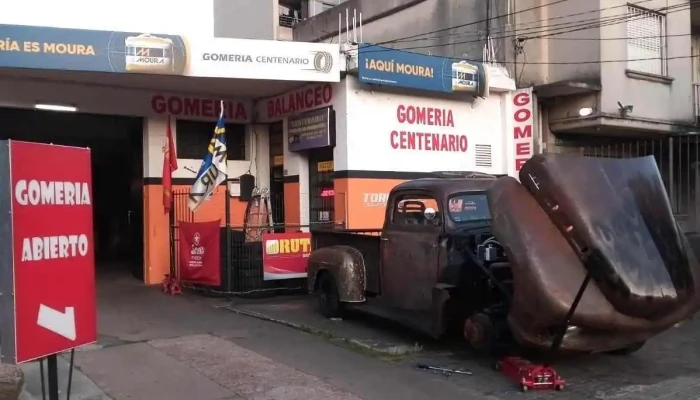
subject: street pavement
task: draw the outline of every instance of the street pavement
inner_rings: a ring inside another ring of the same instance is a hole
[[[155,288],[146,288],[132,279],[114,277],[108,285],[103,278],[98,284],[98,344],[76,351],[71,400],[127,399],[132,400],[212,400],[216,399],[287,400],[346,400],[435,399],[438,392],[450,399],[484,399],[478,391],[447,383],[440,377],[425,374],[335,344],[318,336],[270,322],[237,314],[215,306],[222,300],[208,299],[197,295],[167,296]],[[41,399],[41,384],[38,363],[23,365],[26,385],[23,400]],[[65,398],[67,386],[68,354],[63,354],[60,363],[61,399]]]
[[[130,399],[212,400],[217,399],[293,400],[340,399],[344,400],[475,399],[534,399],[556,397],[569,399],[634,400],[659,399],[700,399],[700,353],[697,341],[700,325],[696,319],[655,339],[638,353],[627,357],[593,356],[564,359],[556,364],[568,382],[565,393],[546,392],[522,394],[508,381],[490,368],[492,360],[474,356],[459,343],[440,343],[361,315],[344,320],[327,320],[319,316],[307,297],[282,296],[264,300],[215,299],[193,294],[171,297],[127,277],[112,277],[98,281],[99,343],[76,351],[71,398],[75,400]],[[38,363],[24,365],[26,385],[24,400],[42,399]],[[471,370],[472,376],[445,376],[417,370],[416,363]],[[60,362],[61,398],[65,398],[69,357],[65,353]]]
[[[249,315],[272,321],[304,331],[311,331],[332,341],[368,353],[374,353],[375,357],[387,359],[407,370],[412,369],[418,364],[471,371],[473,375],[466,377],[455,375],[442,378],[445,383],[476,391],[483,396],[501,399],[545,399],[549,398],[619,400],[669,400],[700,399],[700,321],[697,317],[652,339],[638,352],[627,356],[595,355],[560,357],[554,364],[559,372],[568,382],[564,392],[534,392],[523,394],[510,382],[491,368],[495,360],[475,354],[457,340],[436,342],[397,326],[365,315],[353,314],[341,321],[325,319],[318,314],[313,299],[299,296],[252,301],[237,299],[217,305],[241,315]],[[398,348],[401,356],[391,356]],[[427,378],[431,373],[424,373],[419,379]]]

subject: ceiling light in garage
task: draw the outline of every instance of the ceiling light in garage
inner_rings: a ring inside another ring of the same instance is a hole
[[[75,112],[77,111],[77,107],[68,105],[52,104],[48,104],[39,103],[35,104],[35,109],[40,110],[54,111],[65,112]]]
[[[589,107],[584,107],[579,110],[579,115],[583,117],[585,117],[590,115],[593,113],[593,109]]]

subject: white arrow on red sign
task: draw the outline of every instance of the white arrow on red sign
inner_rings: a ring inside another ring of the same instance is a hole
[[[64,312],[59,311],[47,306],[40,304],[37,322],[38,325],[70,340],[75,341],[77,336],[76,334],[75,315],[74,307],[66,307]]]

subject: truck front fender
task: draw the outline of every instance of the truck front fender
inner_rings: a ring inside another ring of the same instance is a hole
[[[362,255],[357,249],[347,246],[338,245],[326,247],[313,251],[310,255],[308,260],[307,281],[308,289],[311,294],[317,290],[318,277],[324,273],[329,273],[334,277],[338,291],[339,300],[343,302],[361,302],[365,301],[365,263]]]

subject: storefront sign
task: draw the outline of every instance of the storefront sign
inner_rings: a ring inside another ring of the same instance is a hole
[[[332,123],[332,110],[328,108],[318,110],[310,111],[288,119],[288,141],[289,151],[294,152],[330,146],[334,146],[334,127]]]
[[[322,162],[318,162],[317,167],[317,171],[320,172],[330,172],[334,171],[334,161],[324,161]]]
[[[396,110],[396,121],[402,127],[391,131],[389,138],[391,148],[395,150],[427,151],[444,152],[459,152],[466,153],[468,149],[468,140],[466,134],[442,133],[435,133],[436,127],[444,127],[455,128],[453,109],[427,107],[399,104]]]
[[[220,100],[208,98],[202,98],[157,94],[152,97],[151,102],[151,111],[156,114],[161,115],[169,115],[185,117],[206,118],[215,119],[219,117],[221,109],[221,104]],[[234,100],[224,100],[224,115],[227,122],[240,123],[245,123],[250,122],[250,104],[246,102]]]
[[[186,222],[178,222],[179,238],[178,248],[179,252],[179,276],[182,281],[211,286],[220,286],[220,245],[220,221],[190,223]]]
[[[503,107],[504,102],[510,101],[510,94],[494,96],[481,100],[478,107],[472,107],[460,99],[430,98],[427,94],[413,95],[394,93],[390,95],[377,91],[357,90],[348,93],[347,125],[348,139],[343,143],[347,150],[347,162],[340,169],[336,164],[336,169],[419,173],[435,171],[475,171],[492,174],[504,174],[507,154],[506,127],[510,126],[510,107]],[[366,188],[361,192],[374,193],[388,192],[384,187]]]
[[[0,142],[0,180],[13,189],[0,192],[0,214],[3,220],[0,227],[0,311],[3,362],[21,363],[96,342],[96,321],[91,160],[90,149],[11,141]]]
[[[488,74],[483,64],[475,62],[470,62],[447,58],[416,53],[367,44],[360,44],[358,58],[359,79],[361,82],[381,85],[395,86],[450,93],[455,92],[472,94],[476,96],[487,96],[489,92],[488,83]]]
[[[259,102],[257,113],[259,122],[269,122],[279,120],[286,116],[295,114],[323,107],[330,106],[333,100],[333,86],[330,84],[317,84],[313,85],[309,85],[301,89],[297,90]]]
[[[509,175],[517,177],[520,170],[526,161],[530,159],[534,154],[533,125],[533,111],[532,88],[525,88],[515,92],[512,97],[512,124],[513,128],[512,137],[512,159],[513,165],[508,168],[514,170]]]
[[[305,278],[307,275],[307,260],[311,252],[311,233],[299,232],[293,233],[263,233],[263,258],[264,280],[273,280],[299,278]]]
[[[0,67],[124,73],[146,73],[200,77],[336,82],[340,80],[340,53],[338,44],[288,42],[282,41],[214,38],[186,38],[176,35],[152,34],[133,32],[100,31],[12,25],[0,25],[0,37],[4,38],[0,43]]]
[[[370,208],[379,207],[385,207],[387,203],[389,194],[387,193],[363,193],[362,198],[362,204],[366,207],[372,207]]]

